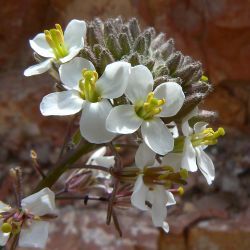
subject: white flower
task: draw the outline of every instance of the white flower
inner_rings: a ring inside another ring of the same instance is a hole
[[[182,126],[182,131],[185,137],[183,149],[183,153],[170,153],[162,158],[163,164],[169,164],[177,169],[182,168],[192,172],[196,172],[199,169],[202,173],[206,179],[209,186],[213,181],[215,177],[215,170],[213,162],[210,158],[203,150],[206,149],[207,145],[211,145],[217,143],[217,138],[224,135],[224,129],[220,127],[217,131],[213,131],[212,128],[206,128],[208,124],[205,122],[198,122],[195,124],[193,129],[190,127],[188,122],[191,118],[197,114],[198,110],[194,109],[188,116],[183,119]]]
[[[37,217],[41,217],[45,215],[54,215],[56,210],[55,205],[55,195],[49,188],[45,188],[40,191],[23,199],[21,203],[22,211],[31,218],[27,219],[24,215],[24,219],[19,238],[19,247],[26,247],[45,248],[48,237],[49,222],[41,219],[36,219]],[[7,242],[10,235],[10,233],[2,233],[3,227],[3,216],[2,218],[1,224],[0,239],[0,246],[4,246]],[[12,210],[10,207],[0,202],[0,213]],[[11,227],[11,219],[7,226]],[[12,223],[16,222],[14,217],[13,217]],[[36,218],[32,218],[33,215]]]
[[[127,83],[130,71],[130,64],[125,62],[115,62],[108,65],[100,78],[98,80],[98,75],[93,64],[89,61],[80,57],[76,57],[71,61],[60,66],[59,71],[60,77],[66,91],[52,93],[44,97],[40,105],[41,113],[46,116],[53,115],[57,115],[61,116],[74,114],[83,109],[83,110],[80,122],[80,130],[83,137],[91,143],[103,143],[111,141],[114,138],[115,134],[106,130],[105,123],[107,117],[112,107],[108,99],[111,99],[119,97],[123,94],[127,86]]]
[[[36,65],[30,67],[24,71],[24,76],[30,76],[39,74],[43,73],[47,71],[51,68],[53,61],[59,61],[60,63],[64,63],[69,61],[76,56],[79,52],[84,46],[84,41],[86,34],[86,23],[83,21],[73,19],[66,27],[64,34],[60,25],[56,24],[56,29],[47,30],[43,33],[39,33],[35,38],[29,41],[32,49],[38,54],[43,57],[48,58],[44,61]]]
[[[105,156],[105,155],[107,151],[106,147],[101,147],[92,154],[88,160],[86,164],[87,165],[98,165],[103,166],[107,168],[113,167],[115,163],[114,156]]]
[[[151,211],[153,224],[157,227],[162,227],[167,233],[169,229],[168,225],[165,221],[167,214],[167,210],[166,206],[174,205],[176,202],[172,193],[166,190],[163,185],[148,185],[144,183],[144,177],[143,172],[144,167],[149,166],[153,166],[155,160],[153,152],[149,149],[145,143],[143,143],[139,146],[139,150],[137,152],[135,160],[136,164],[141,170],[142,173],[138,175],[137,179],[135,183],[133,193],[131,197],[131,203],[137,208],[144,211],[149,210]],[[149,202],[152,206],[151,209],[145,202]],[[144,153],[148,152],[148,154]]]
[[[152,93],[154,81],[151,73],[144,65],[139,65],[131,68],[131,73],[125,93],[128,98],[132,103],[132,105],[128,104],[115,107],[110,113],[107,119],[106,124],[107,129],[112,132],[122,134],[129,134],[135,132],[141,127],[141,131],[143,139],[150,148],[157,153],[163,155],[172,150],[174,145],[174,140],[170,130],[166,126],[160,118],[161,117],[170,117],[175,115],[179,111],[183,104],[185,96],[180,85],[174,82],[169,82],[163,83],[155,88],[155,89]]]

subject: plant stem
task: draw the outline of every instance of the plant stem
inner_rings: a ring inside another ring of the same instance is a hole
[[[70,165],[69,169],[85,169],[100,170],[108,173],[112,172],[110,170],[110,168],[104,167],[105,166],[95,165],[91,165],[87,164],[89,165],[81,164],[75,164],[71,166]]]
[[[37,192],[42,189],[46,187],[47,187],[51,188],[53,185],[65,171],[67,171],[73,163],[74,163],[83,155],[88,153],[93,150],[98,146],[94,144],[92,144],[84,140],[82,140],[79,144],[77,148],[72,152],[70,152],[63,157],[61,161],[59,161],[51,171],[47,174],[46,178],[40,181],[40,182],[35,189],[34,192]]]

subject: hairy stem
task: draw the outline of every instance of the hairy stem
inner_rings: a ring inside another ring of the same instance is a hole
[[[35,189],[34,192],[37,192],[43,188],[47,187],[51,188],[53,185],[59,178],[63,173],[69,169],[72,164],[76,162],[79,158],[85,154],[86,154],[93,150],[97,147],[97,145],[89,143],[89,142],[82,140],[79,144],[77,148],[72,152],[70,152],[63,157],[54,167],[47,175],[45,179],[41,180],[40,182]]]

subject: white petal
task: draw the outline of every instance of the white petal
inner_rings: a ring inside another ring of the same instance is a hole
[[[204,130],[205,130],[208,125],[208,123],[206,122],[198,122],[194,125],[194,129],[195,133],[200,133]]]
[[[102,147],[95,151],[89,158],[86,164],[89,165],[87,164],[92,164],[92,163],[96,158],[104,156],[106,153],[106,147],[104,147],[106,146]]]
[[[34,65],[31,66],[24,71],[24,76],[29,76],[41,74],[47,71],[51,68],[52,62],[51,58],[46,60],[38,64]]]
[[[162,112],[158,115],[161,117],[170,117],[175,115],[181,108],[184,102],[185,98],[185,96],[180,85],[174,82],[165,82],[167,83],[163,83],[157,87],[154,91],[155,95],[155,98],[162,99],[163,97],[166,101],[166,102],[162,107]]]
[[[127,86],[130,72],[131,66],[128,62],[115,62],[110,64],[106,66],[105,70],[101,77],[97,80],[96,85],[100,92],[101,92],[101,96],[104,98],[108,98],[110,99],[117,98],[123,95]]]
[[[193,129],[189,126],[189,122],[188,121],[193,117],[197,115],[198,115],[198,110],[199,112],[197,105],[190,113],[183,118],[182,123],[182,131],[185,136],[187,136],[191,134],[192,132],[193,134]]]
[[[184,136],[188,136],[193,133],[193,129],[189,126],[189,122],[190,121],[186,120],[182,122],[182,131]]]
[[[140,144],[136,152],[135,157],[135,162],[137,167],[142,168],[146,166],[153,166],[155,161],[155,155],[156,155],[154,151],[152,151],[144,142]]]
[[[154,82],[153,77],[151,73],[147,67],[143,65],[138,65],[136,66],[131,68],[131,73],[129,79],[127,88],[125,92],[126,95],[132,103],[136,103],[135,102],[140,100],[144,101],[147,96],[148,93],[152,91]]]
[[[5,246],[6,245],[10,235],[9,233],[3,233],[0,229],[0,246]],[[0,221],[0,226],[1,228],[2,224]]]
[[[174,196],[171,192],[167,191],[165,191],[167,196],[167,204],[165,205],[169,206],[177,204],[176,203]]]
[[[84,40],[86,36],[86,25],[85,21],[82,21],[74,19],[70,21],[70,22],[67,26],[64,33],[65,44],[70,48],[74,47],[77,48],[83,48],[84,46]]]
[[[69,115],[75,114],[81,110],[83,106],[84,100],[80,98],[78,92],[75,90],[70,90],[66,91],[58,92],[51,93],[44,97],[40,105],[40,109],[41,113],[45,116],[56,115],[60,116]]]
[[[175,122],[170,122],[170,123],[166,125],[170,126],[169,129],[171,132],[174,138],[180,137],[179,136],[178,128]]]
[[[187,136],[185,139],[183,151],[183,156],[181,165],[183,169],[185,169],[189,171],[193,172],[197,171],[196,156],[196,152],[189,138]]]
[[[21,203],[22,208],[27,210],[31,213],[35,215],[42,216],[48,214],[55,214],[55,194],[48,188],[44,188],[38,192],[31,195],[23,199]]]
[[[69,62],[61,65],[59,68],[59,70],[60,78],[64,85],[69,89],[78,89],[79,83],[79,81],[83,78],[82,74],[82,70],[85,68],[89,70],[95,70],[95,68],[93,64],[89,61],[85,59],[80,57],[77,57],[75,58]]]
[[[164,221],[162,227],[162,228],[166,234],[167,233],[169,232],[169,224],[168,223]]]
[[[92,164],[94,165],[98,165],[108,168],[113,167],[115,164],[114,156],[105,156],[101,157],[102,156],[98,157],[94,160],[93,160]]]
[[[53,50],[50,47],[45,38],[45,34],[43,33],[39,33],[39,34],[35,36],[32,40],[29,41],[31,47],[35,52],[44,57],[53,58],[54,56]]]
[[[64,57],[59,59],[61,63],[65,63],[70,61],[75,57],[77,56],[81,49],[82,48],[78,48],[74,47],[69,49],[69,53]]]
[[[145,203],[148,190],[148,187],[144,184],[142,175],[139,175],[136,181],[134,186],[134,190],[132,195],[131,197],[131,201],[132,205],[141,210],[145,211],[149,209],[149,208]]]
[[[1,201],[0,202],[0,213],[3,212],[5,212],[11,209],[11,207],[10,206],[6,204]]]
[[[141,125],[143,121],[142,119],[137,116],[134,110],[134,106],[130,105],[121,105],[114,107],[109,114],[107,118],[106,124],[106,128],[110,131],[115,133],[124,134],[130,134],[136,131]]]
[[[44,221],[32,221],[32,224],[28,227],[23,227],[20,234],[19,242],[19,246],[22,247],[31,247],[44,249],[45,248],[48,237],[49,225],[49,223]]]
[[[174,168],[175,172],[178,172],[180,170],[181,166],[182,158],[182,154],[180,153],[169,153],[165,155],[162,159],[162,164],[160,165],[170,166]]]
[[[197,162],[198,166],[202,173],[205,177],[206,179],[208,184],[210,185],[213,181],[215,177],[215,170],[214,165],[211,159],[210,158],[200,147],[196,147],[197,158]]]
[[[108,131],[107,132],[105,125],[107,117],[109,113],[112,108],[111,104],[106,100],[102,100],[102,101],[94,103],[87,102],[84,107],[81,118],[80,123],[80,130],[83,137],[88,141],[92,143],[96,143],[96,144],[109,142],[110,141],[117,135]]]
[[[156,186],[154,192],[154,199],[152,205],[152,218],[154,226],[159,227],[161,227],[166,218],[167,212],[166,206],[167,200],[167,198],[164,187],[160,186]]]
[[[142,123],[141,129],[142,135],[145,142],[153,151],[161,155],[164,155],[173,150],[174,144],[174,140],[172,135],[169,129],[168,129],[160,118],[156,118],[153,120]]]

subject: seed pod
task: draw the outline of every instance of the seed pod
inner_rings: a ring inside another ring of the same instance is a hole
[[[168,60],[167,59],[174,51],[174,40],[172,39],[170,39],[160,47],[161,56],[164,60]]]
[[[134,41],[139,35],[140,33],[139,23],[138,25],[138,20],[136,18],[132,18],[128,23],[128,25],[131,35]]]
[[[172,54],[171,54],[166,63],[167,67],[168,66],[170,74],[173,74],[177,68],[181,59],[181,55],[182,56],[180,52],[178,51],[176,52]]]
[[[121,49],[121,53],[122,55],[126,55],[129,54],[131,48],[130,45],[128,35],[125,33],[121,33],[119,36],[119,41]]]
[[[107,41],[106,43],[107,47],[111,53],[113,55],[114,59],[119,60],[121,57],[121,50],[117,37],[112,34],[108,36]]]
[[[144,54],[145,52],[146,46],[146,42],[144,37],[142,36],[138,36],[140,37],[137,37],[136,41],[135,39],[133,50],[139,53],[140,54]]]
[[[91,47],[95,46],[94,45],[99,43],[97,32],[95,30],[94,25],[90,24],[91,25],[88,25],[86,37],[87,41],[87,44]]]
[[[165,41],[165,39],[166,35],[164,33],[160,33],[157,37],[152,40],[151,46],[150,46],[153,51],[159,48]]]
[[[128,62],[131,63],[132,66],[136,66],[136,65],[140,64],[140,59],[138,53],[134,52],[136,53],[134,53],[128,58]]]
[[[110,52],[106,49],[104,49],[101,53],[100,55],[99,64],[100,73],[102,74],[104,71],[107,65],[115,61],[115,60]]]

